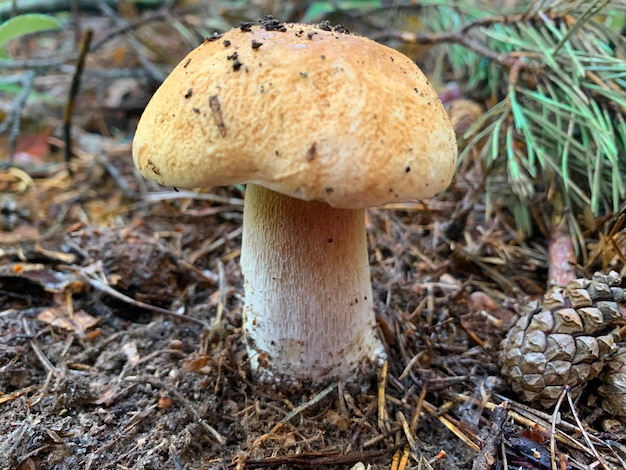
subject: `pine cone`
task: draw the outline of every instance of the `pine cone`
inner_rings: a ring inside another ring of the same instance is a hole
[[[457,137],[461,137],[471,126],[477,119],[481,117],[484,112],[483,107],[475,101],[461,98],[451,101],[447,106],[447,111],[454,130]]]
[[[620,287],[621,277],[613,271],[607,275],[595,273],[592,280],[584,279],[573,280],[564,288],[555,288],[543,296],[543,304],[534,300],[523,309],[521,317],[500,345],[499,361],[502,373],[522,400],[548,408],[555,403],[565,386],[569,386],[574,397],[580,394],[587,382],[598,376],[604,367],[607,357],[616,350],[616,342],[620,340],[616,323],[622,317],[618,303],[625,300],[626,292]]]
[[[597,390],[603,398],[602,403],[602,408],[613,415],[626,422],[626,345],[621,345],[616,354],[607,358],[606,365],[604,370],[600,377],[603,383]]]

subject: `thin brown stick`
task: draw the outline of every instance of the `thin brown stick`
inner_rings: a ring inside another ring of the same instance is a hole
[[[508,403],[504,402],[492,411],[491,421],[486,428],[488,434],[483,438],[484,444],[480,452],[475,459],[473,463],[472,470],[487,470],[493,468],[497,462],[496,455],[502,441],[502,430],[508,416]]]
[[[79,273],[87,283],[89,283],[93,288],[125,302],[130,305],[150,311],[167,315],[180,320],[195,323],[209,330],[210,326],[201,320],[186,315],[182,315],[176,312],[135,300],[112,288],[101,281],[93,277],[89,268],[80,268],[70,267]]]
[[[71,127],[71,119],[73,112],[74,106],[79,90],[86,59],[93,36],[93,30],[90,29],[86,31],[81,43],[80,50],[72,80],[68,98],[65,107],[63,121],[64,134],[65,152],[65,163],[69,164],[72,154],[71,150],[72,146]],[[71,175],[71,170],[68,165],[68,171]]]
[[[230,465],[231,468],[236,468],[248,469],[278,467],[282,465],[288,468],[293,468],[296,466],[304,466],[308,467],[330,465],[345,465],[353,463],[366,461],[381,457],[397,450],[402,445],[396,445],[384,449],[378,450],[355,452],[342,455],[337,450],[294,454],[257,459],[242,458],[234,465]],[[236,467],[236,465],[241,465],[240,467]],[[223,463],[223,460],[218,461]]]
[[[499,53],[489,48],[485,45],[473,39],[470,32],[475,29],[487,27],[496,24],[514,24],[521,21],[529,21],[529,16],[517,14],[515,15],[486,17],[466,24],[457,30],[448,32],[426,33],[420,33],[404,31],[386,31],[375,35],[375,39],[381,41],[392,39],[400,40],[407,43],[423,45],[432,45],[442,43],[447,43],[460,44],[477,53],[502,65],[510,67],[517,66],[526,70],[537,71],[537,67],[522,61],[518,58],[512,55]]]
[[[39,387],[39,385],[31,385],[16,391],[10,393],[4,394],[0,396],[0,404],[2,404],[11,401],[29,393]]]

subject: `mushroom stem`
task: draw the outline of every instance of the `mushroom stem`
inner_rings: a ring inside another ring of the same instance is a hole
[[[241,265],[245,288],[244,332],[254,372],[262,379],[310,380],[316,382],[337,377],[347,378],[360,366],[381,360],[384,353],[376,332],[366,238],[364,210],[336,209],[324,203],[314,201],[308,202],[286,196],[249,183],[245,198]]]

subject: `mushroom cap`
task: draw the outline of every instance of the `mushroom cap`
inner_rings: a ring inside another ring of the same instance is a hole
[[[457,155],[455,135],[442,103],[424,75],[412,60],[397,51],[360,36],[327,25],[281,24],[273,20],[259,26],[246,25],[207,39],[176,66],[149,102],[139,122],[132,149],[135,164],[145,176],[165,185],[188,188],[245,183],[254,183],[283,194],[305,200],[319,200],[337,208],[356,209],[428,197],[446,188],[453,176]]]

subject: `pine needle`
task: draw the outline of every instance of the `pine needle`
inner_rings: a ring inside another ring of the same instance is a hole
[[[461,160],[471,153],[480,155],[488,172],[487,191],[497,187],[497,198],[508,201],[519,225],[528,233],[532,226],[529,205],[550,188],[557,191],[573,214],[580,214],[588,207],[595,216],[616,210],[626,197],[626,15],[626,0],[565,0],[525,2],[526,12],[507,16],[495,16],[490,7],[479,1],[455,2],[454,6],[443,0],[422,0],[420,22],[429,25],[440,40],[452,44],[441,48],[453,76],[461,82],[466,93],[496,103],[463,135]],[[578,217],[568,217],[576,225]],[[572,232],[581,231],[574,225]]]

